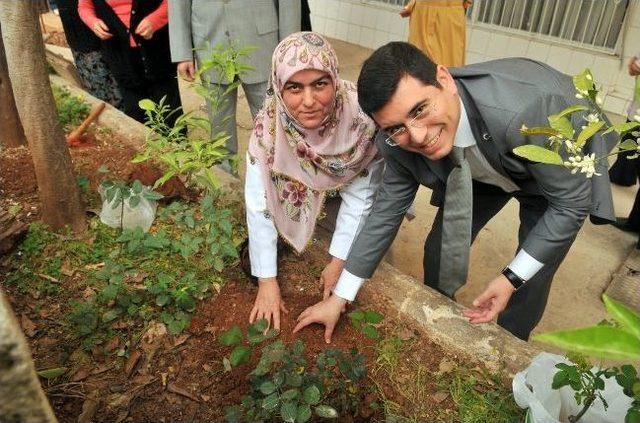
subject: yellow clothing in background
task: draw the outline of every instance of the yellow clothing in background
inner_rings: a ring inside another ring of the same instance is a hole
[[[410,11],[409,36],[409,42],[417,47],[429,56],[435,63],[450,67],[464,66],[465,61],[466,26],[465,11],[462,0],[412,0],[405,8]]]

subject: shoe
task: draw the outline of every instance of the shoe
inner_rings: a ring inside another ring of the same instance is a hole
[[[627,232],[640,233],[640,229],[630,224],[629,220],[626,218],[616,218],[616,222],[612,223],[613,226],[623,231]]]

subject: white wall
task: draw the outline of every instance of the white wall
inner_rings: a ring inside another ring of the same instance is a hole
[[[467,63],[480,62],[497,58],[523,56],[545,62],[565,73],[574,74],[587,67],[591,69],[597,83],[602,85],[601,93],[605,102],[604,107],[607,111],[619,114],[625,114],[632,96],[634,79],[627,74],[626,65],[630,57],[640,52],[640,6],[637,0],[632,0],[626,28],[623,38],[624,41],[619,55],[596,52],[586,49],[551,41],[537,40],[530,36],[492,29],[479,25],[467,27]],[[368,3],[358,0],[309,0],[312,13],[311,17],[313,30],[327,36],[374,49],[390,41],[408,39],[408,19],[402,19],[398,14],[399,8]]]

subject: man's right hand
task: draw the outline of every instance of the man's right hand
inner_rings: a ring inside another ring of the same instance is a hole
[[[319,323],[325,326],[324,338],[326,343],[331,343],[331,337],[335,327],[346,304],[347,300],[337,296],[335,294],[320,302],[304,310],[297,319],[297,324],[293,331],[295,333],[312,323]]]
[[[177,67],[178,73],[182,78],[190,82],[194,81],[196,73],[195,68],[195,64],[193,60],[189,60],[187,61],[183,61],[179,63]]]
[[[632,57],[628,65],[628,71],[630,76],[635,76],[640,75],[640,59],[636,58],[637,57]]]
[[[405,18],[410,16],[411,14],[411,10],[407,8],[403,8],[399,13],[401,17]]]
[[[113,37],[113,34],[110,33],[107,25],[101,19],[97,19],[94,23],[92,28],[91,28],[94,33],[102,40],[107,40]]]

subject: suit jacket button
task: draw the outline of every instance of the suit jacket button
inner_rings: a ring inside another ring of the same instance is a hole
[[[482,139],[485,141],[487,141],[491,140],[491,136],[487,133],[485,133],[482,135]]]

